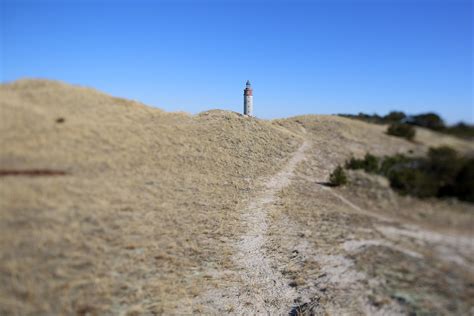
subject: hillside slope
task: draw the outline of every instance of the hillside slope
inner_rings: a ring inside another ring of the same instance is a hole
[[[173,307],[177,297],[192,296],[206,280],[207,266],[228,264],[226,249],[219,248],[220,240],[232,236],[239,228],[235,223],[235,210],[245,199],[248,191],[259,177],[275,173],[301,141],[299,137],[269,122],[246,118],[234,113],[211,111],[193,117],[185,114],[168,113],[131,101],[111,97],[93,90],[49,81],[26,80],[0,86],[0,170],[25,170],[46,169],[66,172],[66,176],[9,176],[0,178],[1,268],[1,314],[18,313],[70,314],[76,311],[116,312],[136,308],[159,312]]]
[[[247,288],[247,299],[261,289],[261,302],[267,302],[265,290],[269,288],[265,277],[249,274],[240,256],[264,256],[262,264],[267,266],[283,286],[287,279],[281,273],[289,264],[295,240],[300,240],[302,231],[306,247],[298,247],[300,255],[324,256],[313,251],[338,248],[341,235],[356,223],[362,231],[373,229],[372,214],[396,217],[395,223],[413,223],[430,230],[468,233],[472,220],[472,206],[461,203],[455,204],[408,200],[396,196],[388,204],[354,188],[320,190],[316,183],[326,181],[331,170],[351,155],[361,156],[368,151],[379,155],[411,151],[415,154],[424,154],[430,145],[448,144],[464,152],[474,150],[472,143],[423,131],[415,144],[384,134],[384,127],[332,116],[306,116],[270,121],[244,117],[236,113],[216,110],[193,116],[182,113],[169,113],[132,101],[112,97],[91,89],[45,80],[22,80],[0,86],[0,247],[0,314],[94,314],[213,313],[269,310],[286,306],[299,295],[301,303],[312,302],[317,295],[314,288],[290,290],[286,301],[256,307],[257,302],[236,301],[235,295]],[[310,280],[322,271],[330,271],[328,256],[323,260],[311,261],[290,273],[292,278]],[[332,284],[334,291],[325,290],[326,307],[319,305],[320,312],[338,311],[336,296],[342,284]],[[358,202],[365,215],[358,214],[333,194]],[[257,248],[247,253],[239,242],[247,237]],[[461,289],[464,285],[457,274],[452,281]],[[418,208],[430,215],[430,219],[418,216]],[[466,299],[459,302],[459,310],[466,310]],[[370,256],[364,269],[374,265]],[[257,233],[258,243],[251,240]],[[468,281],[473,275],[466,271]]]
[[[439,138],[437,134],[424,131],[423,136],[412,142],[386,135],[384,127],[337,117],[308,115],[274,122],[298,133],[306,140],[286,166],[277,174],[267,179],[266,184],[255,189],[250,202],[240,210],[240,222],[245,223],[246,231],[238,238],[227,242],[234,251],[233,260],[237,267],[211,273],[219,281],[191,301],[183,304],[186,308],[178,310],[179,314],[200,312],[204,314],[315,315],[463,315],[471,313],[473,305],[474,257],[474,205],[453,200],[419,199],[401,196],[392,191],[385,179],[360,172],[349,173],[349,184],[344,187],[327,187],[330,172],[351,156],[362,156],[367,152],[382,156],[398,153],[424,155],[430,146],[449,145],[464,153],[472,153],[473,144],[450,138]]]

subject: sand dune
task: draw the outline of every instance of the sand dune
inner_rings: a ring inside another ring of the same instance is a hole
[[[219,313],[237,311],[231,300],[209,302],[207,293],[247,285],[239,278],[241,266],[235,259],[237,241],[248,233],[248,223],[242,217],[256,197],[263,192],[265,183],[284,168],[305,140],[312,144],[287,185],[278,187],[279,199],[275,198],[265,211],[269,220],[260,251],[269,251],[265,265],[278,267],[272,273],[281,273],[287,265],[285,252],[298,235],[284,239],[286,230],[310,231],[304,239],[307,246],[297,248],[321,259],[314,266],[293,270],[293,278],[310,280],[317,269],[330,272],[330,267],[320,266],[343,254],[322,253],[339,244],[336,232],[343,233],[363,215],[347,211],[347,206],[325,190],[312,194],[315,181],[326,181],[331,170],[351,155],[361,156],[368,151],[379,155],[410,151],[422,155],[431,145],[448,144],[463,152],[474,151],[474,143],[422,130],[414,143],[386,135],[383,127],[339,117],[312,115],[269,121],[246,117],[232,112],[213,110],[193,116],[183,113],[170,113],[133,101],[112,97],[92,89],[46,80],[22,80],[0,86],[0,170],[7,173],[0,177],[0,315],[98,314]],[[472,219],[472,206],[461,203],[454,205],[422,201],[408,202],[403,197],[395,197],[397,205],[404,205],[402,210],[378,203],[364,204],[364,194],[349,187],[336,192],[360,203],[361,209],[395,218],[393,224],[410,222],[432,230],[464,232]],[[328,224],[337,226],[333,233],[317,237],[325,240],[320,251],[314,233],[328,217],[335,216]],[[425,210],[442,209],[425,222],[412,215],[419,207]],[[410,310],[387,293],[391,313],[402,313]],[[315,302],[314,288],[296,292],[302,301]],[[337,290],[326,292],[324,299],[330,301],[339,290],[335,282],[326,281]],[[460,311],[465,311],[472,302],[462,296],[458,303]],[[353,310],[383,311],[364,302]],[[321,302],[318,311],[337,312],[340,306],[335,303],[325,309]],[[369,229],[373,223],[365,218],[360,225],[360,229]],[[372,248],[392,243],[384,242],[369,242]],[[463,289],[464,283],[455,278],[458,287]],[[351,295],[350,304],[358,304]],[[290,312],[291,306],[281,314]]]

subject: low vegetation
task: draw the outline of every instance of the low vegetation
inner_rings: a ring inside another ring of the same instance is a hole
[[[378,168],[379,162],[378,158],[371,154],[367,153],[364,158],[365,159],[357,159],[353,157],[348,161],[346,163],[346,168],[355,170],[357,169],[361,169],[365,171],[370,173],[374,173],[377,172]]]
[[[343,188],[338,192],[323,189],[314,182],[325,177],[335,165],[344,163],[349,154],[373,153],[362,159],[353,159],[350,165],[373,173],[399,173],[399,185],[405,184],[401,171],[433,159],[401,156],[378,157],[404,151],[420,157],[429,146],[449,145],[459,151],[434,152],[443,195],[454,194],[465,201],[473,196],[474,162],[460,157],[461,153],[474,151],[474,143],[434,133],[429,130],[418,131],[416,144],[386,135],[385,127],[332,116],[309,115],[269,121],[225,111],[209,111],[195,115],[165,112],[133,101],[111,97],[95,90],[44,80],[24,80],[0,86],[0,225],[0,315],[65,315],[208,314],[236,313],[236,305],[220,304],[222,293],[234,288],[245,291],[249,283],[242,278],[243,272],[235,262],[235,247],[249,227],[242,216],[266,188],[265,180],[280,172],[304,140],[311,143],[289,184],[277,194],[281,200],[266,204],[269,208],[267,239],[268,258],[282,261],[273,268],[288,272],[302,298],[311,293],[319,313],[361,314],[378,304],[377,314],[385,314],[381,303],[398,304],[386,287],[404,290],[398,284],[415,289],[429,298],[416,306],[429,307],[419,314],[448,314],[456,308],[455,314],[469,314],[473,289],[461,266],[433,266],[433,256],[428,253],[425,261],[400,261],[401,252],[374,243],[355,249],[354,241],[386,240],[374,226],[381,224],[378,219],[361,215],[354,206],[368,211],[378,210],[393,217],[427,222],[455,232],[460,229],[471,234],[470,214],[474,204],[401,198],[389,190],[386,179],[359,172],[348,172],[343,164],[333,176],[334,184],[342,184],[356,173],[383,182],[383,188],[397,199],[397,203],[386,203],[385,195],[358,195],[354,187]],[[410,237],[389,237],[398,246],[405,243],[409,249],[424,252],[439,248],[440,242],[415,244]],[[363,267],[368,276],[382,279],[378,286],[366,278],[359,280],[357,267]],[[361,302],[368,302],[365,293],[379,293],[370,306],[354,310]],[[465,247],[455,248],[457,258],[470,258]],[[440,292],[445,284],[453,285],[456,291]],[[417,281],[434,280],[419,290]],[[221,307],[220,313],[208,311],[215,306]],[[342,198],[350,193],[352,205]],[[400,113],[390,116],[395,121],[400,118]],[[294,302],[302,308],[307,301]],[[262,307],[239,297],[242,302]],[[386,270],[385,262],[393,263]]]
[[[390,135],[404,138],[408,140],[413,140],[414,137],[416,132],[414,127],[407,124],[406,124],[395,123],[390,125],[387,129],[387,134]]]
[[[258,179],[275,174],[302,142],[292,133],[271,122],[244,117],[236,113],[221,111],[207,111],[193,116],[181,113],[169,113],[131,101],[112,97],[91,89],[46,80],[24,80],[0,86],[0,250],[0,315],[86,315],[177,314],[176,306],[186,305],[184,314],[194,313],[187,304],[178,303],[194,297],[214,280],[208,278],[215,268],[220,271],[232,267],[232,249],[222,243],[223,239],[233,239],[240,231],[238,211]]]
[[[408,115],[403,112],[397,111],[393,111],[384,116],[381,116],[377,114],[372,114],[359,113],[358,115],[344,114],[338,114],[341,116],[356,119],[375,124],[396,124],[396,126],[403,124],[402,126],[410,125],[417,126],[462,138],[473,139],[474,137],[474,125],[469,124],[462,122],[448,126],[438,114],[429,112],[415,115]]]
[[[344,170],[341,166],[339,166],[331,173],[330,178],[330,184],[333,186],[338,186],[343,185],[347,183],[347,177]]]
[[[423,198],[428,197],[455,197],[461,200],[470,202],[474,202],[474,159],[462,157],[452,148],[446,146],[442,146],[437,148],[430,148],[427,157],[409,157],[402,154],[383,157],[377,157],[367,153],[363,159],[352,158],[346,162],[345,168],[350,169],[359,169],[384,176],[389,179],[392,188],[403,194],[411,195]],[[331,176],[331,183],[334,174],[339,174],[343,172],[338,166]]]

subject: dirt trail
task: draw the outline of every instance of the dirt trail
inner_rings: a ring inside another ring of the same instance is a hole
[[[270,212],[278,197],[278,193],[285,187],[289,185],[298,164],[306,158],[305,153],[311,145],[306,139],[281,171],[264,182],[263,188],[242,212],[240,220],[245,229],[245,233],[231,245],[235,252],[232,258],[237,268],[236,271],[216,272],[221,279],[230,274],[235,276],[234,283],[224,281],[225,285],[215,289],[211,289],[204,293],[194,302],[194,306],[200,306],[199,311],[208,314],[214,314],[229,313],[239,315],[278,315],[290,310],[297,295],[295,289],[289,286],[290,281],[281,274],[278,264],[278,252],[267,249],[273,246],[268,236],[271,221]]]
[[[337,190],[324,185],[333,163],[324,146],[313,140],[306,139],[281,171],[266,181],[262,189],[241,213],[240,221],[246,231],[237,241],[230,241],[229,245],[235,252],[232,258],[236,268],[231,271],[215,271],[219,285],[203,294],[196,300],[203,314],[270,315],[281,315],[301,311],[317,314],[346,314],[395,315],[406,314],[408,309],[397,295],[379,294],[388,276],[373,276],[370,269],[366,271],[359,267],[361,260],[368,260],[367,267],[375,266],[371,258],[385,260],[383,256],[393,256],[393,260],[401,260],[402,268],[415,262],[410,273],[417,275],[416,265],[427,262],[428,267],[431,255],[449,264],[454,263],[462,267],[468,267],[471,247],[460,247],[459,240],[465,244],[472,240],[459,237],[447,239],[436,233],[437,238],[422,238],[413,234],[399,218],[365,209]],[[435,236],[426,228],[411,226],[416,231],[428,236]],[[298,164],[311,162],[314,168],[297,168]],[[279,203],[288,204],[289,213],[282,212]],[[364,254],[373,250],[376,254],[365,259]],[[298,196],[288,196],[287,190],[293,191]],[[310,221],[306,222],[298,219],[300,215]],[[427,254],[425,250],[427,246],[434,251]],[[284,188],[284,196],[279,196]],[[305,214],[305,208],[311,209]],[[404,238],[408,236],[416,240]]]
[[[264,246],[266,242],[268,223],[268,210],[275,201],[278,192],[289,184],[297,164],[305,158],[305,152],[309,146],[309,142],[305,141],[284,168],[277,174],[266,182],[266,188],[257,199],[252,201],[242,216],[242,221],[248,225],[248,229],[237,245],[238,252],[234,258],[242,270],[242,279],[245,285],[241,287],[235,312],[239,314],[263,313],[276,314],[289,309],[297,292],[288,285],[289,281],[272,265],[272,259],[266,252]]]
[[[24,80],[0,86],[0,145],[0,226],[0,315],[113,314],[170,314],[174,315],[279,314],[295,313],[297,308],[333,315],[396,311],[389,301],[407,313],[446,314],[473,315],[474,275],[468,268],[474,266],[474,244],[470,230],[474,208],[459,202],[406,199],[376,187],[370,181],[335,189],[324,186],[332,170],[351,156],[360,157],[369,152],[377,156],[405,153],[424,155],[430,146],[451,145],[462,153],[474,150],[474,143],[450,138],[428,131],[417,131],[417,143],[385,135],[386,127],[335,116],[304,116],[269,121],[245,117],[233,112],[213,110],[194,115],[164,112],[137,102],[109,96],[92,89],[43,80]]]

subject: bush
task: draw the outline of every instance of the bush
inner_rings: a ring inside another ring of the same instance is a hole
[[[384,121],[390,123],[401,123],[402,120],[406,118],[406,114],[403,112],[395,111],[393,111],[391,112],[385,116],[383,118]]]
[[[454,187],[454,195],[458,197],[459,199],[471,202],[474,202],[474,159],[469,159],[459,171],[456,177]]]
[[[446,146],[442,146],[437,148],[430,148],[428,154],[429,161],[426,166],[428,172],[435,175],[441,186],[449,186],[453,185],[456,177],[463,163],[455,150]]]
[[[359,169],[363,169],[364,163],[365,162],[361,159],[357,159],[353,157],[352,157],[345,163],[345,167],[348,169],[356,170]]]
[[[392,124],[388,127],[387,132],[388,135],[390,135],[405,138],[409,140],[413,139],[415,135],[415,130],[412,126],[404,124],[400,124],[396,123],[398,124]]]
[[[441,130],[445,133],[456,136],[462,138],[473,139],[474,137],[474,125],[471,125],[461,122],[457,124],[452,126],[447,127],[443,130]]]
[[[419,197],[427,197],[436,196],[439,188],[437,183],[433,176],[418,169],[408,168],[404,168],[399,170],[391,172],[388,178],[389,178],[391,187],[397,190],[403,194],[407,194]]]
[[[346,163],[346,168],[355,170],[358,169],[362,169],[367,172],[372,173],[377,173],[379,168],[379,159],[375,156],[368,153],[367,153],[364,158],[365,159],[357,159],[353,157],[347,162]]]
[[[379,159],[375,156],[368,153],[367,153],[364,158],[364,169],[365,171],[370,173],[374,173],[378,172]]]
[[[387,176],[393,171],[395,171],[400,168],[403,167],[408,164],[413,160],[407,157],[402,154],[396,154],[398,155],[384,157],[384,159],[382,160],[379,172],[382,175]]]
[[[444,163],[450,160],[457,160],[458,156],[457,151],[452,148],[448,146],[439,146],[441,147],[433,148],[435,147],[430,147],[428,152],[428,156],[432,161],[436,161]]]
[[[347,183],[347,177],[344,170],[341,166],[338,166],[330,175],[330,184],[333,186],[338,186],[343,185]]]
[[[409,123],[415,125],[422,127],[423,127],[434,130],[442,130],[445,128],[445,124],[443,120],[440,116],[435,113],[425,113],[423,114],[415,115],[410,117],[408,120]]]
[[[461,200],[474,202],[474,158],[468,159],[459,156],[455,150],[446,146],[442,146],[437,148],[430,148],[426,158],[418,157],[409,157],[399,154],[382,158],[378,158],[370,154],[366,154],[365,159],[360,159],[352,158],[346,162],[346,168],[351,169],[362,169],[367,172],[376,173],[386,177],[389,179],[391,187],[401,193],[421,197],[443,197],[447,196],[456,197]],[[334,180],[336,183],[336,169],[334,173]],[[338,170],[339,173],[344,170]]]

